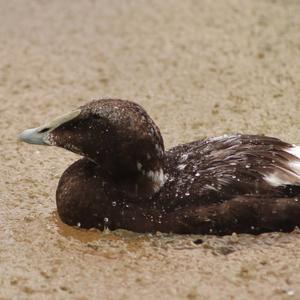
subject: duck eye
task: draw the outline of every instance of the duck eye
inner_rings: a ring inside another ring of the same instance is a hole
[[[49,130],[51,129],[48,127],[46,127],[42,129],[38,132],[40,133],[44,133],[48,131]]]

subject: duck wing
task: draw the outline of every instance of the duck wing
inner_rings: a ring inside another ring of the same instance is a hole
[[[191,207],[172,212],[166,219],[166,223],[172,232],[181,233],[216,234],[219,235],[231,234],[232,232],[241,233],[249,233],[256,234],[273,231],[281,231],[288,232],[294,230],[295,227],[300,225],[300,200],[296,197],[274,198],[259,196],[247,195],[245,196],[237,196],[222,203],[215,203],[210,205],[198,207]]]
[[[190,206],[192,203],[204,205],[205,204],[220,203],[239,195],[257,195],[271,197],[287,197],[300,193],[300,147],[286,143],[276,138],[256,135],[245,135],[237,134],[235,135],[216,137],[177,146],[166,152],[165,169],[167,180],[159,196],[160,199],[166,199],[165,204],[171,209]]]

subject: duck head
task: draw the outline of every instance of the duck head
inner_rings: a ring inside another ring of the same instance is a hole
[[[21,133],[20,138],[22,141],[33,144],[44,145],[58,146],[85,157],[97,164],[108,174],[116,178],[131,178],[143,176],[152,180],[154,189],[157,190],[162,186],[164,179],[163,168],[164,146],[162,137],[158,128],[153,121],[141,106],[135,103],[129,101],[110,99],[95,100],[84,105],[75,110],[56,119],[40,127],[26,130]]]

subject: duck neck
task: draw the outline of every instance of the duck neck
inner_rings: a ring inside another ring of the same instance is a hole
[[[153,159],[151,162],[149,159],[145,161],[141,159],[131,159],[129,160],[124,158],[120,161],[115,161],[112,166],[109,161],[104,164],[104,168],[106,169],[109,176],[122,187],[124,186],[123,190],[126,190],[133,194],[137,195],[150,196],[158,192],[164,184],[165,178],[163,167],[163,158],[159,159]]]
[[[139,163],[138,168],[140,168],[138,175],[138,179],[137,180],[142,184],[140,185],[145,185],[145,187],[149,187],[149,191],[150,190],[154,193],[158,192],[164,184],[165,182],[165,176],[164,171],[162,166],[148,170],[143,170],[141,163],[140,165]]]

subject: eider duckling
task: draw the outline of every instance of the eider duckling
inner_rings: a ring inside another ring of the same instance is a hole
[[[271,231],[291,231],[300,223],[300,147],[272,137],[236,134],[210,138],[181,145],[165,151],[162,137],[157,126],[141,106],[133,102],[122,100],[105,99],[93,101],[41,127],[26,130],[19,136],[22,141],[33,144],[58,146],[83,156],[65,171],[60,179],[56,193],[56,198],[58,213],[62,221],[69,225],[112,230],[120,228],[138,232],[154,232],[193,233],[204,234],[259,233]]]

